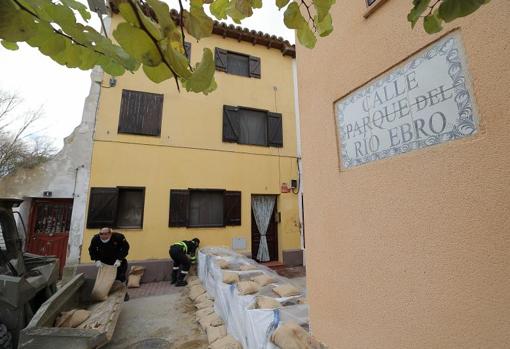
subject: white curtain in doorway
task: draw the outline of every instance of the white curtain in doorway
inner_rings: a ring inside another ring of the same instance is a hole
[[[270,259],[267,241],[266,236],[267,231],[274,207],[275,203],[275,196],[252,196],[252,208],[256,224],[258,229],[261,236],[257,256],[257,260],[264,262],[269,261]]]

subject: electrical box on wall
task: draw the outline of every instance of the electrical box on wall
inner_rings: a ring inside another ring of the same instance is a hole
[[[290,181],[290,188],[294,189],[297,188],[297,180],[294,180],[294,179]]]
[[[246,248],[246,239],[244,238],[238,237],[232,239],[232,249],[235,250],[245,250]]]

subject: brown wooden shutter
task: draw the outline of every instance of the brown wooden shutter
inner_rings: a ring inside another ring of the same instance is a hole
[[[227,50],[226,50],[219,48],[215,48],[215,58],[216,70],[217,70],[225,72],[227,71],[227,57],[228,53]]]
[[[189,207],[189,190],[170,190],[170,206],[169,223],[169,227],[180,227],[188,225]]]
[[[224,225],[241,225],[241,191],[226,191],[224,194]]]
[[[283,147],[283,141],[282,120],[282,114],[277,113],[268,112],[268,145],[276,147]]]
[[[258,57],[250,56],[249,59],[249,69],[250,77],[261,78],[261,65],[260,58]]]
[[[119,133],[137,134],[142,135],[159,136],[161,133],[161,124],[163,104],[163,95],[137,91],[123,90],[121,104],[118,129]]]
[[[184,42],[184,46],[185,54],[188,59],[188,62],[191,58],[191,43],[187,42]]]
[[[89,202],[87,221],[87,228],[94,228],[111,227],[115,226],[117,214],[118,200],[118,188],[91,188]]]
[[[238,108],[233,106],[224,105],[223,110],[223,142],[239,142],[240,126],[240,115]]]

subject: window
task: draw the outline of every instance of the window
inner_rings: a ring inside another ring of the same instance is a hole
[[[143,228],[143,220],[145,188],[135,187],[119,187],[117,188],[91,188],[87,224],[87,228],[100,228],[104,227],[127,228]]]
[[[367,9],[366,10],[364,14],[365,19],[366,18],[370,16],[373,12],[383,4],[386,0],[362,0],[365,1]]]
[[[223,112],[223,142],[232,142],[242,144],[279,147],[283,147],[282,115],[278,113],[274,113],[262,110],[224,105]]]
[[[118,131],[120,133],[155,136],[159,136],[161,132],[161,125],[163,101],[163,95],[137,91],[123,90],[122,95],[119,120]]]
[[[260,78],[261,76],[261,67],[260,58],[230,51],[225,50],[220,48],[215,48],[215,59],[216,69],[227,73],[237,75],[249,77]]]
[[[237,191],[229,191],[213,189],[186,189],[182,190],[170,190],[170,202],[169,227],[222,227],[228,225],[241,225],[241,192]]]

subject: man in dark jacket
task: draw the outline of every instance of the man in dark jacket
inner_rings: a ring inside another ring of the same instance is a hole
[[[126,280],[126,275],[128,264],[126,259],[129,249],[129,245],[123,234],[115,232],[112,232],[112,228],[102,228],[99,233],[92,238],[89,250],[90,258],[95,261],[98,268],[103,263],[109,265],[113,265],[117,267],[117,272],[116,279],[124,283]]]
[[[173,261],[172,279],[171,283],[176,285],[178,287],[187,286],[187,281],[185,279],[192,263],[196,262],[196,251],[201,241],[197,238],[195,238],[190,241],[185,240],[175,243],[170,246],[169,254]]]

